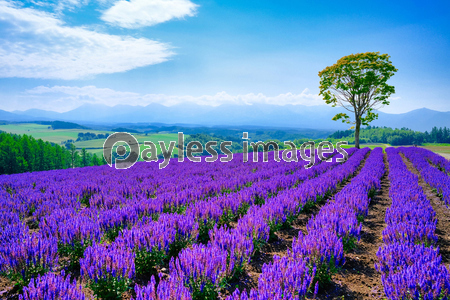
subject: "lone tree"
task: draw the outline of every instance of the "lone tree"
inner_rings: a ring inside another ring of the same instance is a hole
[[[355,147],[360,149],[359,142],[360,125],[367,125],[372,121],[378,118],[378,114],[372,111],[378,109],[384,105],[390,105],[388,98],[395,92],[395,87],[387,84],[388,79],[393,76],[397,69],[392,65],[389,54],[379,54],[379,52],[367,52],[345,56],[338,60],[336,64],[330,66],[319,72],[320,82],[320,94],[327,104],[332,104],[332,107],[341,106],[353,114],[355,118],[353,122],[346,113],[339,113],[334,116],[333,120],[342,120],[343,123],[354,124],[351,129],[355,128]]]

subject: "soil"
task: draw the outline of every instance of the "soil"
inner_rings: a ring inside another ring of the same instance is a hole
[[[1,299],[18,300],[19,298],[19,289],[16,285],[15,287],[15,282],[10,281],[9,279],[4,277],[0,277],[0,297]]]
[[[38,232],[39,230],[38,222],[36,220],[34,216],[29,216],[24,219],[24,223],[28,226],[30,232]]]
[[[6,278],[2,277],[0,277],[0,298],[5,298],[11,293],[9,292],[13,289],[11,281]]]
[[[88,299],[95,299],[94,294],[92,290],[86,287],[83,287],[82,290],[82,291],[85,295],[87,300]]]
[[[424,180],[417,169],[413,165],[409,160],[405,158],[403,154],[401,154],[404,162],[407,166],[410,171],[418,176],[419,181],[419,185],[423,188],[425,194],[431,205],[433,209],[436,213],[437,223],[437,227],[435,232],[438,236],[438,240],[437,244],[440,249],[440,253],[442,257],[442,262],[446,265],[450,265],[450,210],[444,203],[436,194],[432,189]]]

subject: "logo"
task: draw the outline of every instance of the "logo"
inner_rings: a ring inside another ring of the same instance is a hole
[[[217,161],[220,157],[220,162],[230,162],[233,158],[233,152],[228,147],[232,146],[232,141],[222,141],[218,150],[218,141],[210,141],[205,144],[206,148],[198,141],[191,141],[185,146],[184,133],[178,132],[178,144],[174,141],[170,141],[168,148],[165,141],[158,141],[161,151],[159,156],[156,144],[150,141],[145,141],[144,144],[145,149],[140,154],[140,146],[137,140],[132,134],[125,132],[116,132],[108,137],[105,141],[103,147],[103,155],[108,165],[117,169],[127,169],[133,166],[141,157],[143,161],[159,163],[159,169],[165,168],[169,163],[171,158],[175,156],[174,151],[176,146],[178,152],[177,155],[177,162],[184,162],[185,155],[192,162],[201,162],[202,158],[199,156],[210,155],[204,158],[204,162],[212,162]],[[248,132],[243,132],[242,156],[243,162],[249,162],[249,152],[253,154],[253,162],[258,162],[258,148],[263,147],[263,162],[269,162],[269,152],[271,147],[275,161],[281,162],[280,153],[284,162],[299,162],[299,154],[302,160],[309,162],[304,168],[309,168],[316,164],[316,154],[321,161],[330,162],[334,160],[330,157],[324,156],[326,153],[330,154],[334,152],[334,148],[343,158],[336,158],[336,162],[345,162],[348,158],[348,153],[340,146],[349,144],[346,141],[336,142],[336,149],[331,142],[325,141],[320,142],[317,147],[314,141],[305,142],[300,147],[289,141],[285,141],[283,144],[272,141],[262,142],[249,142]],[[115,149],[113,154],[113,148],[117,143],[121,143]]]
[[[113,164],[113,155],[114,157],[114,167],[117,169],[127,169],[131,167],[138,161],[140,153],[140,149],[139,144],[136,138],[132,135],[126,132],[116,132],[108,137],[105,141],[103,145],[103,154],[106,161],[111,168]],[[112,149],[116,143],[126,143],[129,149],[128,152],[126,146],[122,144],[117,146],[114,155]]]

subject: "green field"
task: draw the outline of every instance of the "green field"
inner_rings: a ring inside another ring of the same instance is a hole
[[[69,139],[76,139],[79,132],[89,132],[89,130],[74,129],[72,130],[54,130],[47,128],[50,126],[46,125],[25,123],[23,124],[16,124],[0,125],[0,130],[10,133],[17,134],[26,134],[31,136],[37,139],[40,139],[58,144]]]
[[[45,125],[30,123],[22,123],[20,124],[16,124],[0,125],[0,130],[10,133],[17,134],[26,134],[31,136],[37,139],[41,139],[47,141],[57,144],[61,144],[61,142],[71,139],[76,140],[79,132],[83,133],[90,132],[98,134],[101,133],[105,133],[108,131],[101,131],[78,129],[61,129],[57,130],[49,129],[49,125]]]
[[[61,143],[70,139],[75,140],[77,139],[79,133],[91,132],[96,134],[113,133],[112,131],[101,131],[86,129],[63,129],[57,130],[49,129],[49,125],[44,125],[32,123],[22,123],[18,124],[0,125],[0,130],[10,133],[23,135],[26,134],[35,138],[61,145]],[[141,151],[146,148],[143,144],[146,141],[151,141],[157,145],[158,153],[159,155],[161,152],[158,142],[161,141],[165,142],[166,146],[169,146],[170,141],[174,141],[177,143],[178,138],[176,134],[150,134],[146,136],[142,134],[133,134],[141,145]],[[103,147],[104,139],[97,139],[93,140],[83,141],[73,143],[79,151],[80,150],[85,147],[88,152],[102,156],[103,154]],[[177,148],[174,148],[173,154],[178,154]],[[185,139],[189,136],[185,135]]]
[[[97,134],[114,133],[111,131],[102,131],[86,129],[61,129],[57,130],[49,129],[49,125],[44,125],[32,123],[20,123],[16,124],[0,125],[0,130],[15,134],[26,134],[35,138],[61,145],[61,143],[70,139],[75,140],[77,139],[79,133],[84,133],[89,132]],[[174,141],[177,143],[178,138],[176,133],[169,133],[167,134],[160,133],[147,135],[141,134],[133,134],[140,144],[141,151],[146,148],[143,143],[146,141],[152,141],[157,147],[159,155],[161,152],[158,142],[161,141],[165,142],[166,146],[169,146],[170,141]],[[93,140],[83,141],[73,143],[80,150],[85,147],[88,152],[97,154],[100,158],[103,154],[103,147],[104,139],[97,139]],[[432,144],[428,143],[421,146],[446,157],[450,159],[450,144]],[[384,149],[391,146],[389,144],[376,144],[372,143],[370,144],[361,144],[361,147],[368,147],[372,149],[376,147],[381,147]],[[174,147],[173,154],[178,154],[178,149]],[[355,145],[349,145],[347,146],[343,146],[343,148],[351,148]],[[185,138],[189,137],[185,134]]]
[[[164,142],[167,148],[168,148],[171,141],[175,141],[175,146],[176,146],[178,139],[177,134],[150,134],[146,136],[138,134],[132,134],[138,141],[140,145],[141,152],[147,148],[144,144],[145,141],[149,141],[154,143],[157,146],[158,154],[162,153],[159,145],[159,141]],[[78,150],[79,149],[86,148],[89,152],[94,153],[98,155],[103,155],[103,147],[104,139],[98,139],[96,140],[82,141],[74,143]],[[171,155],[178,154],[178,149],[175,147]]]

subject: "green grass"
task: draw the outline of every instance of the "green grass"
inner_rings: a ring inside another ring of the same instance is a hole
[[[22,124],[14,124],[0,125],[0,129],[4,131],[11,132],[15,131],[20,132],[34,131],[39,130],[43,130],[48,129],[48,125],[44,125],[32,123],[24,123]]]
[[[37,139],[40,139],[58,144],[69,139],[75,140],[80,132],[84,133],[89,132],[100,134],[106,133],[109,131],[100,131],[85,129],[60,129],[56,130],[50,129],[48,125],[44,125],[31,123],[19,123],[21,124],[16,124],[0,125],[0,130],[10,133],[24,135],[22,134],[26,134],[31,136]]]
[[[0,125],[0,130],[10,133],[22,135],[26,134],[35,138],[61,145],[61,143],[70,139],[75,140],[77,139],[79,133],[84,133],[89,132],[97,134],[114,133],[111,131],[101,131],[86,129],[63,129],[57,130],[49,129],[49,125],[44,125],[32,123],[21,123],[17,124]],[[146,141],[150,141],[157,145],[158,153],[159,155],[161,152],[158,142],[161,141],[165,142],[166,146],[169,146],[170,141],[174,141],[177,143],[178,139],[177,134],[171,133],[173,134],[153,134],[146,136],[142,134],[134,134],[134,135],[140,144],[141,151],[146,148],[143,143]],[[95,139],[97,140],[82,141],[74,143],[78,150],[79,149],[86,148],[88,152],[102,156],[103,154],[103,147],[104,139]],[[174,148],[173,154],[178,154],[177,148]],[[185,134],[185,138],[189,137]]]
[[[178,154],[178,150],[176,146],[178,142],[178,134],[150,134],[146,136],[145,135],[133,134],[133,135],[138,141],[140,145],[140,150],[141,152],[149,147],[143,145],[145,141],[153,142],[156,146],[158,155],[162,153],[159,143],[159,141],[164,142],[168,150],[171,141],[175,141],[175,144],[171,155]],[[85,148],[90,152],[99,155],[103,155],[103,146],[104,140],[89,140],[91,141],[76,142],[75,145],[78,149]],[[185,139],[189,136],[185,135]],[[95,149],[88,149],[89,148],[97,148]]]
[[[428,147],[426,146],[438,147],[442,146],[443,147],[450,147],[450,143],[424,143],[423,146]]]

